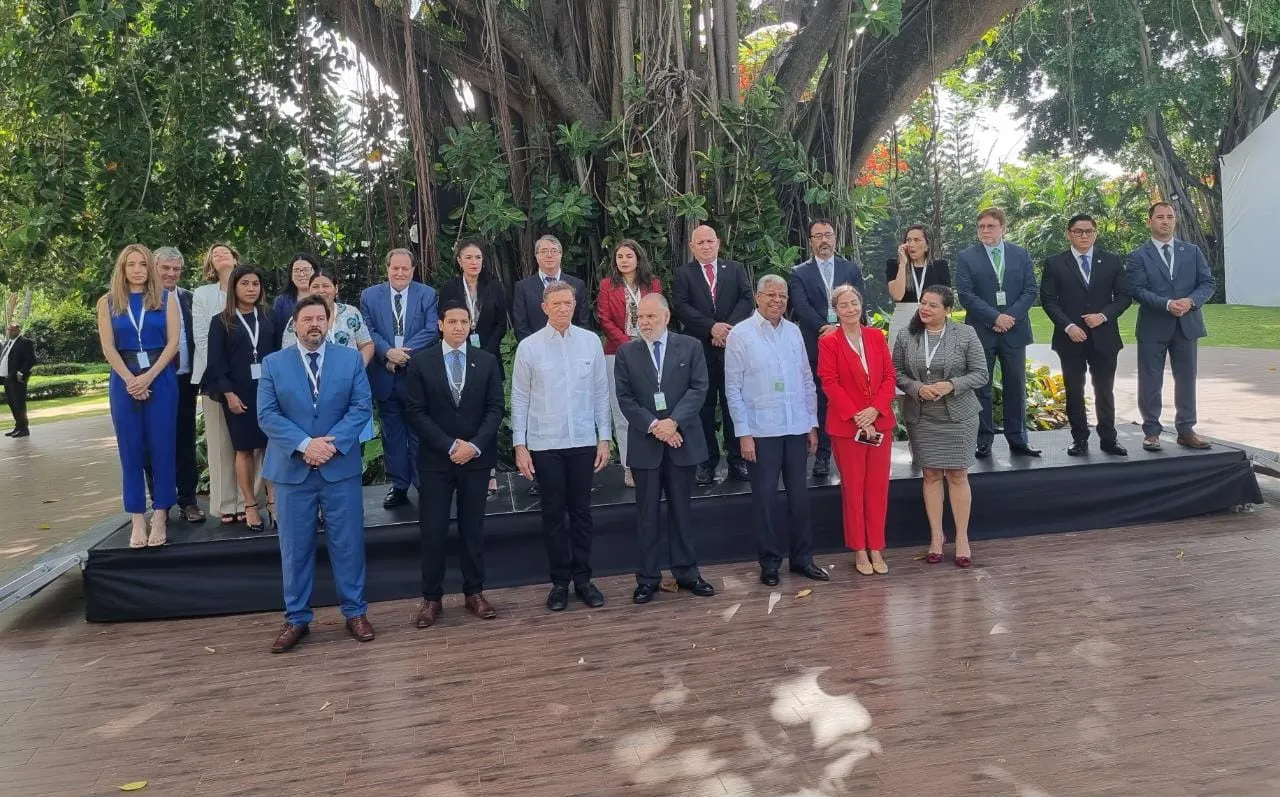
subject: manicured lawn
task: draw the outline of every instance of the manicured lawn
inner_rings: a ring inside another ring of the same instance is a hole
[[[1200,342],[1200,346],[1270,349],[1280,349],[1280,308],[1259,307],[1239,305],[1209,304],[1202,309],[1209,335]],[[1033,307],[1030,314],[1035,342],[1047,344],[1051,342],[1053,325],[1040,307]],[[1137,316],[1137,307],[1131,307],[1118,319],[1123,340],[1128,344],[1136,342],[1134,332]]]
[[[106,388],[86,394],[73,397],[52,399],[28,403],[29,422],[33,426],[58,421],[106,414],[108,410]],[[0,405],[0,431],[7,431],[13,428],[13,418],[7,405]]]

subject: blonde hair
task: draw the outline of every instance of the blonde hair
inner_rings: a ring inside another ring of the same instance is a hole
[[[207,283],[216,283],[219,281],[217,272],[213,264],[212,254],[215,249],[221,247],[227,249],[232,255],[236,265],[240,264],[240,253],[230,243],[222,242],[216,242],[209,247],[204,256],[202,266],[202,273],[204,278]]]
[[[147,280],[143,293],[143,307],[148,310],[158,310],[162,308],[163,293],[152,252],[143,244],[131,244],[123,248],[117,258],[111,278],[108,296],[111,310],[114,315],[124,314],[129,307],[129,287],[125,274],[125,265],[131,254],[141,254],[146,262],[147,270]]]

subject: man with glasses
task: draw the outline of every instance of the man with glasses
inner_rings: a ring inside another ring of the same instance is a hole
[[[1115,422],[1114,380],[1118,353],[1123,347],[1117,320],[1132,303],[1127,275],[1119,255],[1096,247],[1097,228],[1094,219],[1085,213],[1070,218],[1067,227],[1069,249],[1047,259],[1044,264],[1040,289],[1042,307],[1054,325],[1052,347],[1061,360],[1067,397],[1067,410],[1073,441],[1067,452],[1071,456],[1087,455],[1090,434],[1084,396],[1086,372],[1092,382],[1101,451],[1117,456],[1127,456],[1127,450],[1118,443]]]
[[[989,373],[993,374],[994,362],[999,359],[1002,375],[1003,429],[1011,454],[1039,458],[1041,451],[1030,446],[1025,426],[1026,347],[1034,340],[1028,315],[1037,295],[1037,284],[1030,256],[1026,250],[1004,240],[1006,217],[1001,208],[989,207],[979,212],[977,225],[979,242],[958,253],[955,277],[956,287],[966,311],[966,324],[974,328],[983,346]],[[982,407],[975,456],[980,459],[989,457],[995,430],[992,409],[992,385],[990,381],[977,392]]]
[[[857,289],[860,295],[865,295],[864,282],[859,264],[837,256],[836,236],[833,225],[825,219],[817,219],[810,225],[811,258],[793,269],[790,279],[791,305],[792,315],[803,336],[811,371],[817,384],[818,338],[839,326],[829,298],[834,288],[841,285],[850,285]],[[824,428],[827,406],[827,399],[819,384],[817,393],[818,441],[812,472],[814,478],[824,478],[830,475],[831,442]]]
[[[542,309],[544,291],[551,282],[563,281],[574,289],[576,308],[572,325],[584,329],[591,329],[591,313],[585,283],[580,279],[561,271],[562,245],[555,236],[544,235],[535,242],[534,250],[538,272],[515,283],[512,311],[513,326],[518,343],[547,325],[547,318]]]

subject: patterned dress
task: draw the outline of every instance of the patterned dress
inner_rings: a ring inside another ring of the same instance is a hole
[[[330,330],[329,337],[330,342],[357,350],[363,345],[373,341],[371,335],[360,311],[357,307],[340,303],[335,303],[336,319]],[[297,342],[294,321],[291,317],[283,332],[281,348],[295,346]]]

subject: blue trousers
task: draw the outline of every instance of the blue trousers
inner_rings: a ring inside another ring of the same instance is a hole
[[[153,508],[166,510],[176,502],[176,433],[178,394],[177,381],[173,368],[165,368],[151,385],[151,398],[139,403],[129,395],[121,378],[112,371],[109,380],[109,407],[116,436],[122,472],[124,510],[129,513],[144,513],[147,507],[147,489],[145,472],[149,468],[156,476],[153,495]]]
[[[396,391],[387,399],[376,402],[382,426],[384,459],[388,482],[398,489],[405,490],[411,485],[416,488],[420,485],[417,467],[419,441],[416,434],[406,421],[400,382],[404,381],[398,378]]]
[[[275,484],[286,618],[289,624],[302,625],[310,623],[314,616],[311,607],[316,558],[316,522],[318,509],[323,511],[326,529],[325,537],[329,560],[342,613],[348,619],[365,614],[368,606],[364,599],[365,557],[361,479],[359,475],[336,483],[326,482],[318,470],[312,470],[301,484]]]

